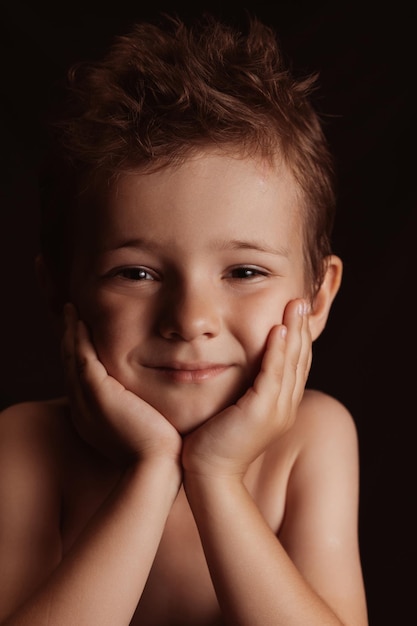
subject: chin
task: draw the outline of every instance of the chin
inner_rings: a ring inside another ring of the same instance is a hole
[[[184,436],[196,429],[209,420],[228,406],[230,402],[224,401],[213,404],[208,407],[206,403],[203,407],[197,405],[200,403],[192,403],[184,402],[177,406],[172,403],[168,406],[163,406],[164,403],[157,403],[159,406],[154,406],[174,427],[178,431],[180,435]]]
[[[198,385],[180,386],[169,385],[164,387],[151,385],[147,386],[139,385],[126,386],[164,416],[182,436],[194,430],[228,407],[235,403],[245,392],[247,388],[247,381],[240,380],[228,385],[216,385],[202,386]]]
[[[213,393],[209,394],[205,393],[173,393],[160,394],[156,396],[152,396],[143,393],[141,397],[163,415],[181,435],[185,435],[194,430],[235,402],[240,394],[227,394],[220,394],[217,398],[213,397]]]

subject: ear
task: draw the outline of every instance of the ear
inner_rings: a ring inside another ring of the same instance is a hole
[[[341,282],[343,270],[343,265],[341,259],[334,255],[325,258],[326,270],[324,278],[319,290],[314,298],[312,305],[312,310],[310,316],[310,329],[313,341],[318,338],[325,327],[333,301],[339,289]]]

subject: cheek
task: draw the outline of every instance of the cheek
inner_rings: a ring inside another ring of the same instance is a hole
[[[147,317],[147,310],[150,306],[145,304],[138,298],[130,297],[120,290],[116,291],[96,284],[92,281],[87,280],[81,289],[79,289],[73,294],[74,302],[78,309],[80,317],[92,328],[97,329],[107,329],[108,332],[116,331],[124,326],[136,326],[140,327],[140,319],[145,325]]]
[[[147,307],[140,306],[140,303],[131,301],[126,298],[121,298],[114,294],[104,292],[94,294],[91,290],[86,297],[80,297],[78,304],[79,314],[89,329],[93,343],[102,362],[108,368],[113,360],[122,353],[126,354],[146,336],[150,333],[153,320],[152,314]]]
[[[235,315],[235,328],[234,333],[244,347],[248,363],[251,367],[252,372],[258,371],[266,345],[269,334],[273,326],[282,323],[284,310],[287,303],[287,299],[279,296],[273,297],[258,298],[252,302],[249,300],[240,307],[239,315]]]

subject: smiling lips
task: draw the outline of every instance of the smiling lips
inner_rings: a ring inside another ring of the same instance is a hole
[[[182,363],[174,363],[170,364],[157,366],[150,366],[155,370],[161,373],[174,382],[181,383],[201,383],[217,377],[229,368],[229,365],[208,363],[190,363],[186,364]]]

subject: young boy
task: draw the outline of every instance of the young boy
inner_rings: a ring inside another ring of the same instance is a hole
[[[285,67],[273,33],[254,18],[243,33],[208,17],[192,26],[167,18],[159,24],[139,24],[117,41],[103,61],[77,68],[70,76],[67,109],[55,125],[54,147],[42,188],[42,252],[38,260],[38,272],[63,331],[62,349],[69,399],[22,403],[4,410],[0,422],[0,620],[8,625],[266,626],[366,626],[367,616],[357,538],[358,468],[356,432],[351,416],[339,402],[321,392],[306,389],[313,342],[323,330],[341,279],[342,263],[329,249],[334,207],[330,157],[318,119],[308,99],[313,80],[296,81]]]

